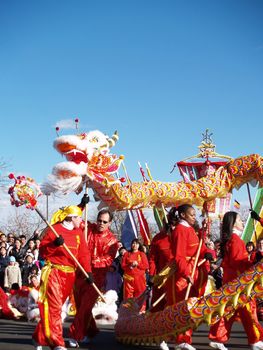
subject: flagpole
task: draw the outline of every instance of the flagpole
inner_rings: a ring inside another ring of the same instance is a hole
[[[251,197],[250,188],[248,183],[246,183],[247,187],[248,194],[250,205],[250,209],[253,210],[253,206]],[[255,224],[255,220],[253,219],[252,218],[253,222],[253,233],[254,233],[256,242],[257,242],[258,238],[257,236]],[[253,234],[252,235],[253,238]]]
[[[85,240],[87,243],[88,229],[88,203],[85,203],[85,207],[84,220],[85,225],[84,228],[84,234]],[[88,186],[86,182],[85,195],[88,196]]]
[[[149,177],[151,181],[153,181],[153,177],[152,176],[149,168],[147,163],[145,163],[146,170]],[[164,216],[165,222],[168,223],[168,221],[165,209],[163,204],[162,202],[161,206]]]

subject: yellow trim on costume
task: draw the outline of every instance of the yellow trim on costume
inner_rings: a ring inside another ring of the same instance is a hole
[[[77,250],[79,248],[80,242],[80,236],[78,235],[76,236],[77,246]]]
[[[42,283],[39,290],[39,300],[40,302],[44,302],[46,297],[46,293],[48,280],[49,276],[50,273],[52,268],[55,268],[59,270],[64,272],[69,273],[75,272],[75,268],[71,266],[66,266],[57,264],[53,264],[49,261],[46,261],[45,265],[44,266],[41,271],[41,279]]]
[[[44,313],[44,325],[45,325],[44,327],[45,335],[48,339],[50,342],[50,337],[51,333],[49,323],[49,319],[48,315],[49,315],[48,309],[49,309],[48,305],[48,301],[46,298],[43,303]]]
[[[52,346],[50,338],[51,334],[49,323],[49,309],[48,300],[46,297],[47,285],[50,273],[51,273],[52,268],[55,268],[59,270],[68,273],[76,272],[74,267],[55,264],[53,264],[49,261],[46,261],[46,262],[44,266],[41,271],[41,283],[42,281],[39,291],[39,302],[43,303],[44,313],[44,331],[46,337],[49,341]]]
[[[167,279],[171,277],[175,272],[176,270],[176,266],[174,260],[173,262],[165,266],[158,274],[153,277],[153,282],[156,287],[157,285],[159,289],[160,288],[166,283]]]
[[[133,281],[134,279],[135,278],[125,273],[123,276],[123,279],[129,281]]]

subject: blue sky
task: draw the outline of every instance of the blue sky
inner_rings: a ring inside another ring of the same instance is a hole
[[[235,157],[252,153],[262,154],[263,76],[263,2],[259,0],[197,0],[132,0],[110,0],[40,1],[0,1],[0,77],[1,157],[10,164],[9,170],[17,174],[26,174],[41,183],[50,174],[53,166],[61,160],[61,156],[51,147],[56,136],[55,127],[57,122],[80,119],[79,130],[84,132],[97,129],[109,135],[118,130],[120,139],[112,152],[125,155],[125,163],[132,181],[141,181],[137,162],[147,162],[155,179],[162,181],[178,181],[180,177],[177,171],[170,173],[174,163],[196,153],[206,127],[212,132],[217,152]],[[63,129],[60,134],[75,134],[75,129]],[[240,200],[247,200],[241,190],[235,197]]]

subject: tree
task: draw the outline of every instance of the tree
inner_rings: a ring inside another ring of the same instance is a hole
[[[8,182],[8,176],[3,172],[5,171],[9,168],[10,164],[6,162],[3,158],[4,157],[0,157],[0,187],[4,187],[7,186]]]
[[[5,222],[0,222],[0,228],[2,232],[6,233],[13,232],[16,236],[25,235],[28,239],[32,236],[35,230],[42,230],[45,226],[45,225],[39,216],[35,212],[28,209],[22,208],[15,208],[14,212],[9,214],[5,220]]]

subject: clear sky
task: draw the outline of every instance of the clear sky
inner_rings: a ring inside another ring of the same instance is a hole
[[[55,126],[78,117],[80,121],[79,130],[83,132],[97,129],[109,135],[118,129],[120,140],[111,152],[124,155],[126,167],[133,182],[142,180],[136,162],[147,162],[155,179],[163,181],[176,181],[180,178],[177,170],[170,174],[174,163],[196,153],[206,127],[212,132],[217,152],[235,157],[252,153],[263,154],[262,139],[263,117],[263,2],[259,0],[103,0],[48,0],[44,1],[16,0],[7,1],[1,0],[0,5],[0,104],[1,130],[0,146],[2,158],[10,164],[8,171],[29,176],[41,183],[50,174],[53,166],[63,159],[51,146],[56,137]],[[63,129],[60,134],[75,134],[75,129]],[[2,195],[2,209],[5,203]],[[242,200],[241,194],[235,197]]]

